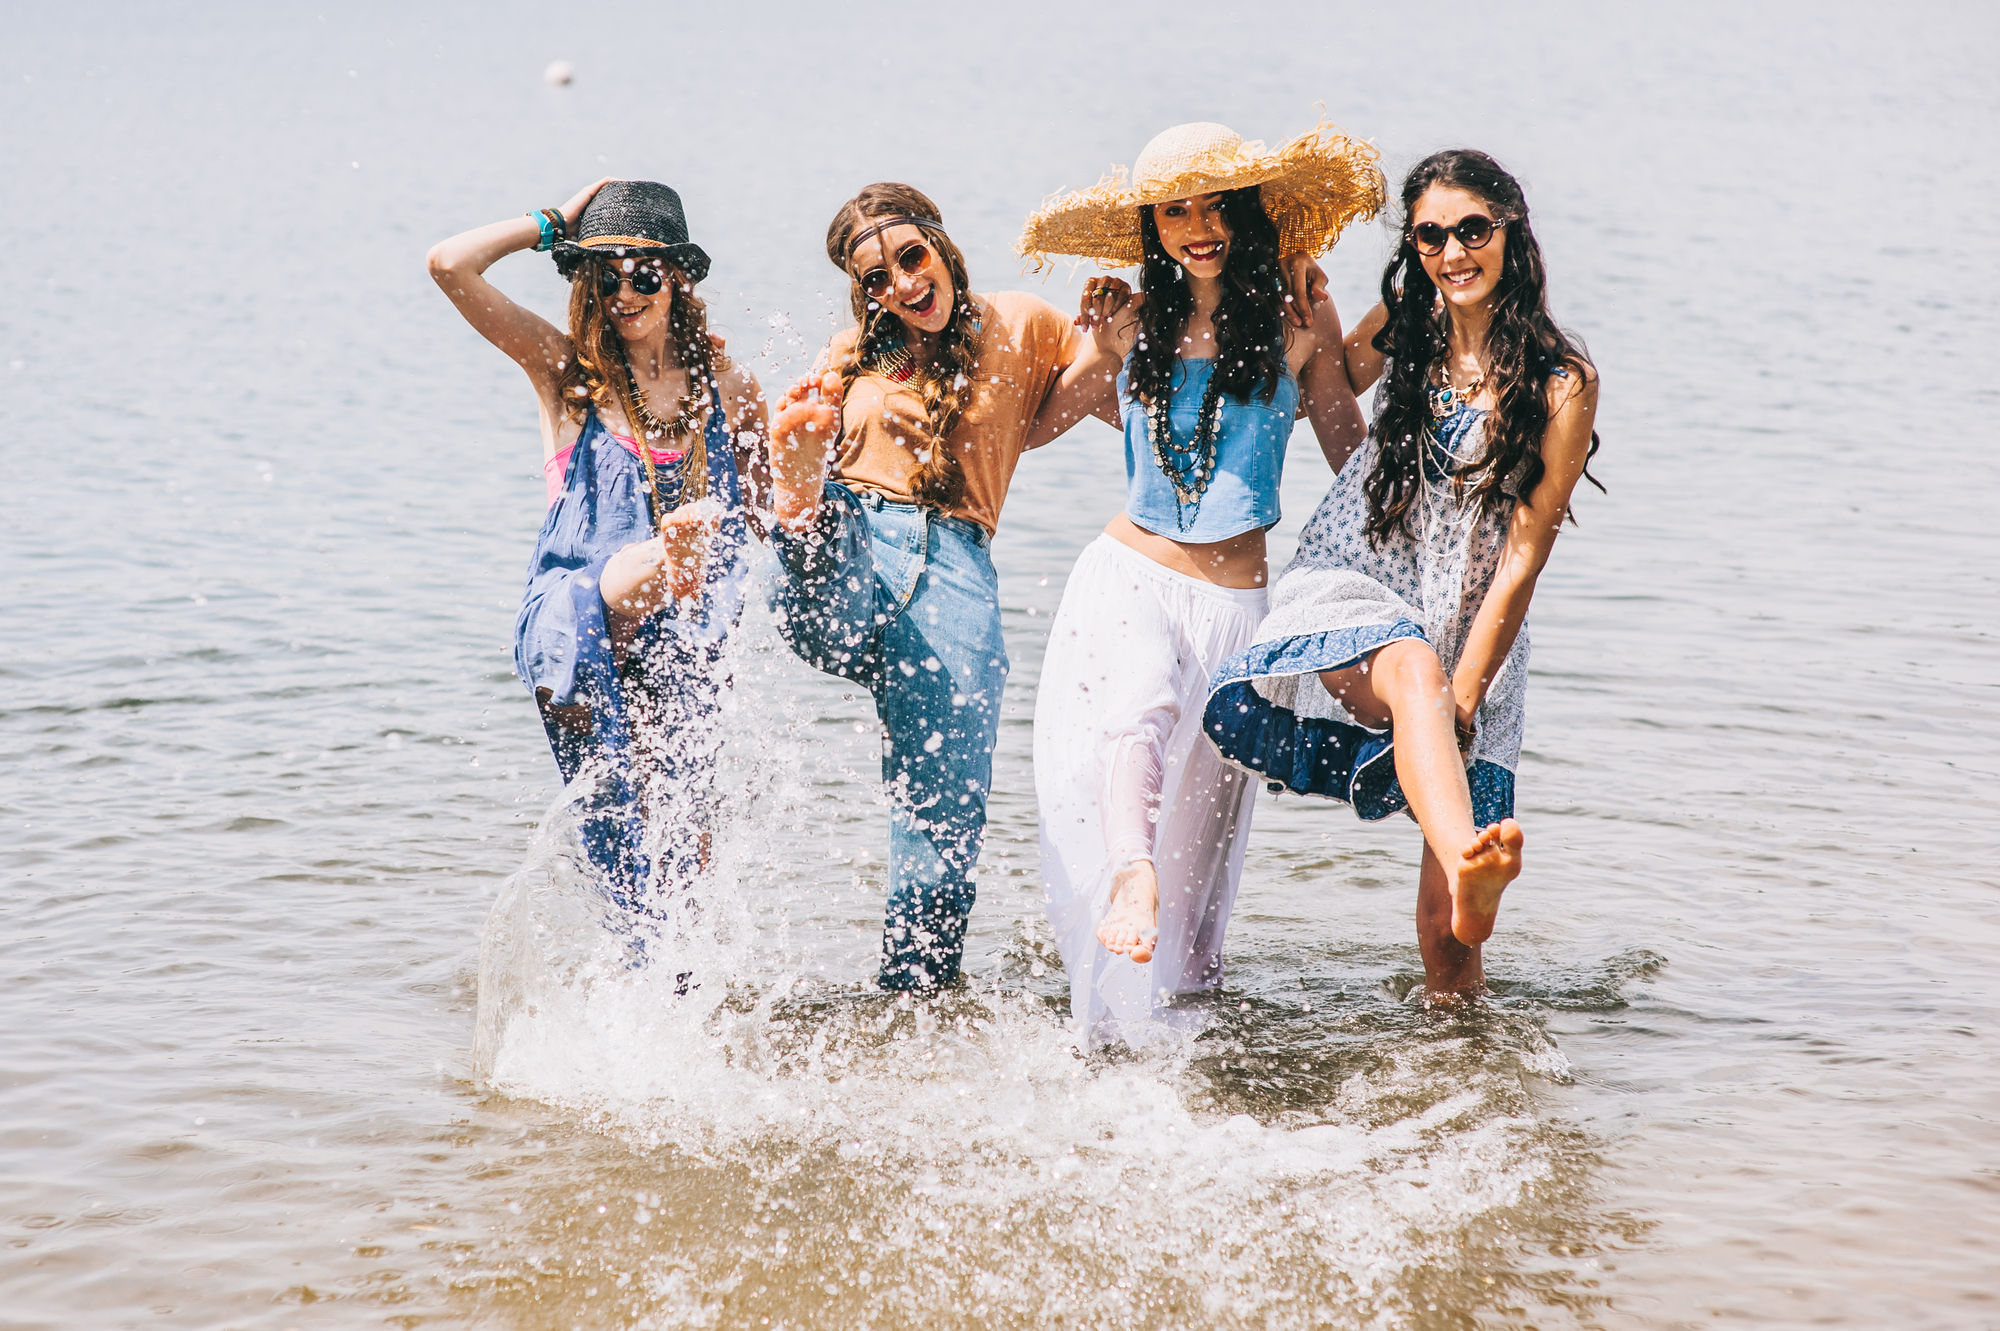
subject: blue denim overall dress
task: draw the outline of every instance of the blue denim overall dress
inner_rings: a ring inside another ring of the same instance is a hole
[[[573,450],[560,494],[546,515],[529,567],[528,583],[516,625],[515,668],[537,701],[553,753],[566,784],[587,773],[597,778],[581,806],[581,839],[608,895],[624,910],[658,915],[666,894],[689,881],[700,866],[701,834],[707,829],[720,736],[717,724],[721,694],[730,685],[721,660],[724,643],[740,617],[748,585],[748,534],[734,448],[721,398],[711,380],[712,409],[705,433],[708,491],[725,510],[708,554],[699,596],[666,605],[642,621],[625,651],[615,654],[599,583],[605,565],[617,551],[655,536],[643,462],[619,445],[592,410]],[[651,767],[642,775],[654,807],[667,815],[655,857],[646,854],[633,751],[635,722],[657,738],[646,748]],[[661,513],[680,505],[682,482],[658,469]],[[550,707],[587,706],[588,729],[563,725]],[[654,857],[661,876],[654,892]]]

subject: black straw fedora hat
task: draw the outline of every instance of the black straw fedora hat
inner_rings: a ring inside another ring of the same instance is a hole
[[[663,258],[680,270],[690,283],[698,283],[706,276],[711,262],[703,249],[690,241],[680,195],[667,185],[648,181],[610,181],[595,194],[579,218],[577,240],[557,242],[552,251],[557,268],[565,278],[573,277],[586,260],[594,258]]]

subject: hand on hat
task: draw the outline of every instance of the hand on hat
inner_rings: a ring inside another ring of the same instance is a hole
[[[567,236],[573,239],[578,235],[581,215],[591,200],[603,186],[616,178],[605,177],[587,186],[576,194],[560,208],[565,220]]]

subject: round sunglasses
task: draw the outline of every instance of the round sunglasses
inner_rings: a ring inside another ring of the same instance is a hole
[[[665,280],[664,268],[656,264],[643,264],[628,274],[620,272],[615,266],[599,264],[596,275],[597,289],[604,298],[608,299],[615,296],[624,281],[629,280],[635,293],[641,295],[656,295],[663,287]]]
[[[1495,230],[1507,224],[1505,219],[1497,220],[1478,214],[1468,214],[1450,228],[1434,222],[1423,222],[1412,227],[1408,234],[1413,245],[1422,256],[1433,257],[1441,253],[1448,238],[1455,236],[1466,250],[1481,249],[1490,241]]]
[[[895,254],[895,264],[905,276],[920,273],[931,257],[930,249],[922,241],[912,241]],[[862,290],[868,298],[879,302],[887,295],[893,283],[893,278],[888,268],[879,266],[869,270],[859,278]]]

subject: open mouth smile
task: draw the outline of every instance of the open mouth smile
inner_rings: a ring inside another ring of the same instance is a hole
[[[1471,284],[1479,278],[1482,270],[1476,266],[1455,272],[1445,272],[1441,274],[1445,282],[1453,288],[1462,288]]]
[[[920,318],[926,317],[934,310],[936,302],[936,288],[934,284],[926,289],[921,299],[901,302],[904,308]]]
[[[1195,262],[1214,261],[1223,257],[1224,247],[1223,242],[1208,242],[1182,246],[1182,253],[1190,260]]]

